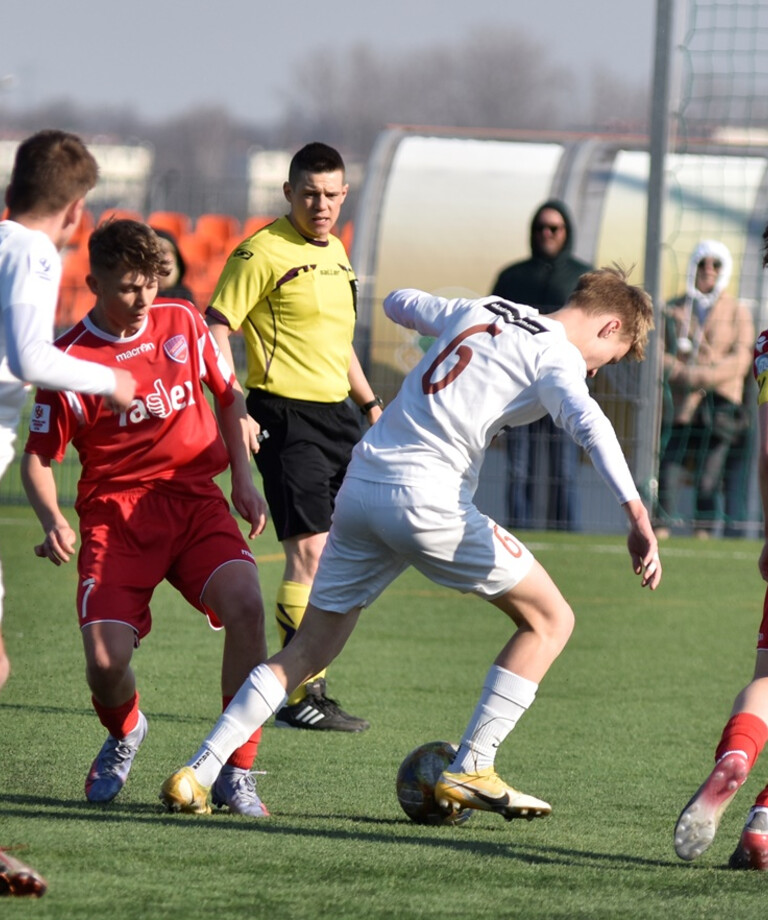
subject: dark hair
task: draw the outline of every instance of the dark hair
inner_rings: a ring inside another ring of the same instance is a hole
[[[767,224],[762,236],[764,246],[763,249],[763,268],[768,267],[768,226]]]
[[[293,157],[290,164],[288,181],[292,188],[297,187],[301,173],[327,173],[339,171],[345,173],[345,167],[343,159],[337,150],[321,142],[314,142],[304,146]]]
[[[95,185],[98,178],[98,166],[92,154],[78,136],[62,131],[49,129],[40,131],[23,141],[17,148],[14,165],[6,195],[6,202],[11,214],[35,213],[44,216],[55,214],[82,197]]]
[[[91,271],[96,274],[100,271],[134,271],[148,277],[158,277],[168,274],[168,268],[156,234],[148,225],[126,218],[107,221],[96,228],[89,238],[88,246]]]
[[[179,282],[183,279],[187,270],[187,266],[180,249],[176,237],[170,232],[161,228],[153,227],[151,228],[158,237],[164,239],[171,245],[179,271]]]

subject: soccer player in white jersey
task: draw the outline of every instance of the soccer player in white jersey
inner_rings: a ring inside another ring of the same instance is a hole
[[[53,346],[53,327],[61,274],[60,250],[68,243],[80,221],[86,194],[97,182],[98,165],[79,137],[59,130],[44,130],[20,143],[5,198],[9,217],[0,222],[0,450],[0,478],[10,464],[21,410],[27,397],[27,384],[105,395],[116,409],[128,407],[135,391],[135,382],[129,371],[108,368],[66,356]],[[0,633],[0,688],[6,681],[10,668]],[[0,573],[0,624],[2,620],[3,587]]]
[[[586,380],[604,366],[629,356],[641,360],[653,319],[651,299],[615,268],[585,273],[565,307],[549,315],[496,298],[447,300],[414,290],[395,291],[386,298],[384,308],[391,320],[437,340],[406,380],[396,398],[357,446],[336,504],[332,526],[303,623],[290,644],[252,672],[197,753],[164,783],[161,796],[171,811],[206,811],[208,789],[229,751],[281,706],[287,692],[340,653],[361,612],[410,564],[438,583],[487,599],[510,617],[517,629],[493,662],[455,759],[436,785],[436,798],[445,809],[476,808],[501,813],[505,818],[545,816],[551,805],[508,786],[494,771],[495,751],[533,701],[539,683],[570,638],[574,613],[546,571],[519,540],[477,509],[472,499],[485,452],[501,429],[527,424],[547,413],[583,447],[624,510],[629,523],[628,547],[633,569],[644,587],[657,588],[662,574],[654,533],[610,422],[589,393]]]
[[[52,346],[54,318],[61,274],[60,250],[70,240],[81,218],[86,193],[95,185],[99,169],[93,156],[77,136],[57,130],[45,130],[32,135],[19,145],[5,199],[9,216],[0,222],[0,457],[0,479],[13,458],[17,427],[29,383],[108,396],[114,408],[126,409],[134,395],[135,382],[131,374],[68,357]],[[47,883],[35,870],[0,849],[0,892],[15,895],[42,895]],[[0,569],[0,689],[11,672],[2,634],[4,588]]]

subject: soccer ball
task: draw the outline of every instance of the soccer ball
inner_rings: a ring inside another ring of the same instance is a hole
[[[440,807],[434,797],[434,787],[440,775],[452,762],[457,752],[457,747],[449,742],[435,741],[421,745],[409,753],[400,766],[397,774],[396,787],[398,800],[403,810],[410,819],[419,824],[435,825],[464,823],[472,816],[472,809],[462,809],[457,812],[449,812]]]

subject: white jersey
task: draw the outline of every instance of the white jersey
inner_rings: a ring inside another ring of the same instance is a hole
[[[586,381],[587,368],[582,354],[567,338],[562,324],[530,307],[512,304],[496,297],[446,300],[414,289],[391,292],[383,304],[386,315],[399,324],[437,339],[419,363],[406,377],[398,395],[356,446],[346,476],[370,481],[418,485],[431,492],[472,500],[487,447],[504,428],[527,425],[548,413],[584,450],[621,504],[639,496],[612,425],[589,392]]]
[[[62,268],[59,254],[50,238],[43,232],[30,229],[14,221],[0,221],[0,312],[2,316],[0,327],[0,426],[15,429],[26,396],[25,383],[53,389],[65,389],[86,393],[108,395],[115,391],[115,375],[111,369],[67,356],[52,345],[54,320]]]

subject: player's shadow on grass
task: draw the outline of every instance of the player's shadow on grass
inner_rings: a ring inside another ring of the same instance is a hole
[[[85,708],[57,706],[46,704],[0,703],[0,716],[4,710],[19,711],[44,715],[74,715],[87,717],[92,721],[95,717],[93,708]],[[165,722],[173,724],[191,724],[208,727],[219,717],[213,711],[199,715],[179,713],[163,713],[152,711],[145,711],[145,714],[150,721]]]
[[[110,824],[133,822],[145,823],[148,827],[175,826],[182,833],[256,833],[299,838],[313,837],[342,842],[395,843],[399,845],[432,846],[454,851],[518,861],[529,865],[583,867],[614,869],[631,868],[649,869],[679,867],[689,869],[676,859],[653,859],[625,853],[589,851],[566,847],[528,843],[518,840],[482,841],[467,828],[423,828],[422,832],[416,831],[413,825],[400,819],[383,819],[358,816],[325,814],[296,816],[282,816],[273,813],[272,818],[258,820],[230,815],[225,811],[206,816],[169,815],[158,802],[114,802],[107,805],[96,805],[80,800],[67,800],[31,795],[0,795],[0,809],[5,817],[38,818],[44,808],[46,820],[81,821]],[[355,829],[307,827],[306,822],[321,821],[353,823]],[[410,833],[398,833],[397,826],[413,828]],[[392,828],[388,833],[377,831],[377,827]],[[506,825],[501,825],[496,832],[503,833]],[[703,869],[722,868],[709,866],[696,866]],[[490,829],[482,827],[484,834]]]

